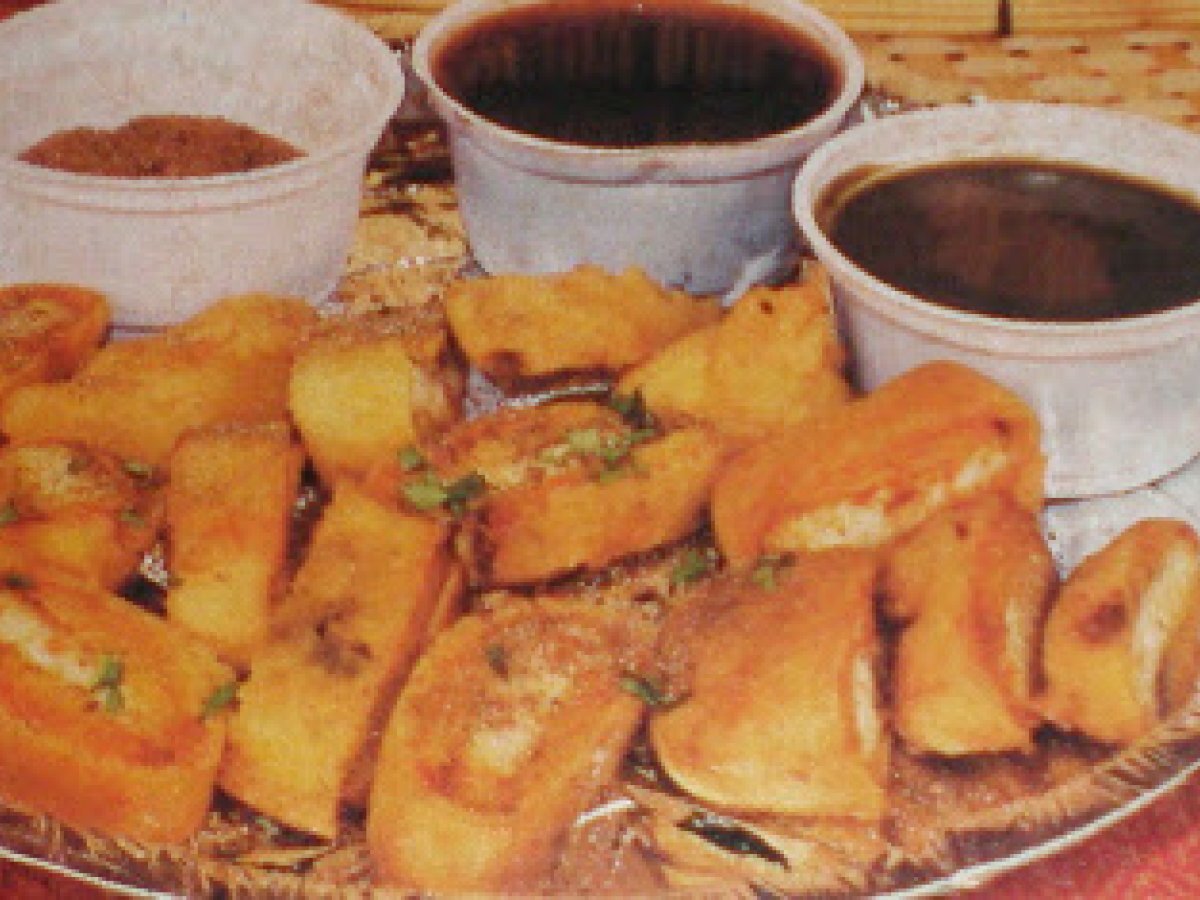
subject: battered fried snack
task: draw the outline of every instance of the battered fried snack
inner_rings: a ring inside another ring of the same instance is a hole
[[[0,590],[0,796],[6,804],[47,813],[66,823],[150,843],[183,841],[201,826],[209,810],[215,774],[223,745],[225,726],[220,700],[232,684],[232,673],[205,648],[159,618],[99,589],[54,582],[42,574],[8,573]]]
[[[1039,446],[1039,425],[1031,409],[1011,392],[971,369],[951,362],[933,362],[911,370],[868,395],[753,445],[724,463],[713,492],[712,515],[718,544],[730,562],[746,565],[763,554],[839,547],[879,547],[912,529],[936,509],[991,489],[1009,494],[1026,510],[1041,508],[1044,461]]]
[[[622,687],[622,674],[643,667],[654,633],[637,617],[596,606],[570,602],[541,602],[512,599],[492,613],[467,615],[439,637],[413,671],[387,725],[370,800],[367,824],[368,847],[380,883],[436,893],[527,891],[553,867],[568,828],[615,773],[621,757],[642,716],[642,701]]]
[[[641,270],[631,269],[612,275],[593,265],[582,265],[564,274],[546,276],[514,274],[459,280],[449,287],[444,298],[452,332],[470,362],[501,384],[509,385],[557,376],[613,374],[641,362],[678,337],[717,320],[721,310],[715,301],[694,298],[684,292],[669,290],[650,280]]]
[[[1200,658],[1200,540],[1188,523],[1171,520],[1146,520],[1133,525],[1079,565],[1066,581],[1047,620],[1043,663],[1047,685],[1042,706],[1047,716],[1059,725],[1106,743],[1122,745],[1135,741],[1195,693]]]
[[[326,482],[332,484],[338,477],[358,477],[391,458],[399,448],[425,439],[461,416],[461,383],[436,348],[414,347],[414,337],[389,319],[374,317],[359,321],[346,321],[328,325],[301,349],[294,364],[289,385],[288,407],[312,460]]]
[[[816,264],[809,267],[803,283],[781,288],[755,287],[738,300],[721,321],[682,337],[623,376],[618,383],[618,392],[627,395],[640,394],[648,408],[664,423],[703,422],[725,437],[743,441],[803,422],[808,417],[839,406],[850,398],[850,387],[844,376],[844,354],[833,327],[827,274]]]
[[[713,586],[709,593],[678,608],[664,630],[662,656],[683,658],[682,670],[666,686],[665,708],[654,713],[650,725],[651,744],[664,771],[684,792],[719,810],[875,820],[885,812],[888,745],[876,682],[879,645],[875,627],[874,590],[878,565],[872,553],[836,550],[773,562],[754,578],[742,571]]]
[[[67,379],[97,350],[109,326],[109,305],[103,294],[81,287],[57,284],[32,284],[24,283],[0,287],[0,402],[18,386]]]
[[[249,295],[222,300],[190,320],[155,336],[111,343],[103,347],[73,379],[62,383],[29,385],[14,390],[0,407],[0,431],[14,441],[75,441],[152,465],[163,465],[179,436],[188,430],[222,422],[275,420],[284,417],[288,380],[295,350],[304,332],[317,320],[315,310],[302,300],[262,295]]]
[[[428,517],[410,516],[370,499],[348,483],[341,485],[318,523],[309,551],[275,619],[278,636],[251,657],[250,675],[240,690],[238,708],[230,723],[228,750],[219,776],[222,787],[249,805],[293,827],[330,839],[336,835],[344,802],[356,800],[365,789],[360,773],[370,771],[373,758],[372,733],[377,733],[403,679],[429,637],[428,628],[435,615],[445,619],[447,606],[461,582],[455,579],[444,525]]]
[[[0,569],[36,566],[64,578],[70,577],[94,585],[116,590],[134,573],[142,556],[154,543],[162,516],[160,494],[152,472],[135,463],[123,461],[108,453],[77,444],[42,443],[38,444],[11,444],[0,448]]]
[[[891,682],[894,727],[912,752],[950,756],[1032,750],[1032,731],[1041,721],[1033,699],[1045,612],[1057,586],[1057,573],[1036,516],[1004,494],[990,493],[935,513],[888,552],[884,585],[887,616],[901,625]]]
[[[167,563],[171,576],[165,603],[167,617],[208,644],[226,661],[244,667],[251,653],[266,640],[273,607],[283,584],[290,531],[304,457],[285,422],[248,426],[224,426],[183,435],[171,456],[166,494]]]

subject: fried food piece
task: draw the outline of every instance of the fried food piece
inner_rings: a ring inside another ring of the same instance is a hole
[[[39,444],[10,444],[0,449],[0,568],[24,568],[34,559],[40,568],[114,590],[135,572],[142,556],[156,541],[162,516],[161,496],[152,473],[136,464],[126,463],[111,454],[77,444],[47,443]]]
[[[184,841],[202,825],[209,810],[216,771],[223,745],[225,722],[217,700],[231,687],[233,675],[207,649],[158,617],[99,589],[54,582],[38,571],[27,575],[9,574],[0,590],[0,798],[5,804],[46,813],[67,824],[149,843]]]
[[[289,388],[288,407],[312,460],[325,481],[331,484],[340,476],[357,477],[393,457],[398,450],[442,429],[461,416],[461,380],[438,355],[431,366],[414,357],[411,337],[386,318],[342,320],[330,325],[300,351],[293,367]]]
[[[24,385],[62,380],[70,377],[95,351],[103,339],[109,324],[110,309],[105,295],[85,288],[69,285],[24,283],[0,287],[0,403],[14,389]]]
[[[107,344],[68,382],[24,386],[13,391],[0,409],[0,431],[15,441],[75,441],[155,466],[164,465],[178,437],[189,430],[223,422],[269,421],[285,417],[287,389],[293,356],[304,332],[316,321],[316,311],[302,300],[250,294],[221,301],[190,320],[154,336]]]
[[[1200,540],[1188,523],[1171,520],[1146,520],[1133,525],[1079,565],[1067,579],[1047,620],[1043,662],[1047,685],[1043,705],[1047,717],[1063,727],[1107,743],[1122,745],[1135,741],[1194,694],[1200,662]]]
[[[1039,657],[1041,625],[1057,584],[1057,572],[1035,515],[1004,494],[990,493],[940,511],[896,544],[888,555],[884,585],[887,615],[903,626],[898,640],[892,682],[895,730],[913,752],[951,756],[1032,749],[1032,731],[1041,721],[1032,698]]]
[[[844,355],[833,326],[827,277],[822,267],[811,265],[802,284],[778,288],[756,287],[739,299],[720,322],[684,336],[623,376],[617,390],[626,395],[640,394],[654,415],[669,424],[703,422],[727,438],[743,441],[800,423],[810,416],[837,407],[850,399],[850,387],[844,376]]]
[[[291,524],[304,458],[285,422],[258,425],[221,427],[184,434],[171,455],[166,493],[167,563],[171,576],[165,600],[167,617],[208,644],[225,660],[244,667],[251,652],[266,640],[272,610],[282,585]]]
[[[866,396],[749,447],[726,462],[713,490],[712,514],[718,545],[732,563],[746,564],[763,554],[839,547],[880,547],[913,528],[937,509],[991,489],[1009,494],[1024,508],[1037,511],[1042,503],[1044,460],[1039,447],[1039,425],[1032,410],[1014,394],[984,376],[953,362],[932,362],[909,371]]]
[[[503,892],[527,889],[552,868],[571,824],[615,774],[624,751],[642,717],[642,701],[622,688],[622,674],[643,665],[654,635],[643,620],[597,606],[576,603],[511,600],[492,613],[467,615],[441,635],[414,669],[387,724],[368,811],[367,842],[378,879],[382,884],[438,893]]]
[[[775,568],[769,582],[740,572],[714,583],[709,593],[677,608],[663,633],[663,658],[683,657],[682,674],[673,676],[667,694],[681,700],[652,715],[650,741],[664,771],[684,792],[720,810],[876,820],[886,811],[887,742],[876,684],[878,646],[873,593],[878,569],[874,556],[861,550],[805,554]]]
[[[251,657],[250,675],[240,691],[238,708],[230,723],[229,746],[220,775],[221,786],[242,801],[295,828],[327,838],[336,836],[343,804],[364,787],[357,779],[374,750],[370,736],[378,731],[410,666],[426,643],[432,616],[445,616],[448,589],[456,588],[448,546],[448,530],[435,519],[408,515],[370,499],[348,483],[341,485],[318,522],[309,551],[275,620],[279,635]]]
[[[612,374],[645,360],[672,341],[720,318],[720,307],[715,301],[694,298],[684,292],[665,289],[634,268],[613,275],[594,265],[582,265],[568,272],[555,275],[508,274],[456,281],[447,289],[445,301],[452,332],[470,362],[502,385],[512,385],[556,376]]]

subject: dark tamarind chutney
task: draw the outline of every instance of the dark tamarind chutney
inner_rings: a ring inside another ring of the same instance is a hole
[[[948,162],[894,170],[867,168],[847,174],[825,192],[818,205],[817,218],[829,240],[857,265],[886,283],[924,300],[960,310],[1002,318],[1062,322],[1100,321],[1159,312],[1200,300],[1200,204],[1194,199],[1152,182],[1075,163],[1003,158]]]
[[[431,73],[440,87],[466,107],[499,124],[532,135],[561,142],[604,147],[740,142],[791,129],[821,114],[836,98],[842,79],[839,66],[815,39],[797,27],[757,9],[696,0],[570,0],[514,7],[476,21],[451,34],[431,56]]]

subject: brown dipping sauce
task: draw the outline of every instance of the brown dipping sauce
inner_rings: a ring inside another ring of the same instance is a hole
[[[1094,321],[1140,315],[1178,307],[1200,297],[1200,205],[1160,185],[1080,165],[1016,159],[997,159],[940,164],[896,171],[862,170],[851,173],[825,192],[816,216],[833,244],[860,267],[893,286],[937,304],[1003,318],[1052,321]]]
[[[56,132],[24,151],[18,159],[48,168],[83,174],[128,177],[185,177],[237,173],[286,162],[304,156],[302,152],[287,142],[248,126],[216,117],[161,115],[134,118],[113,130],[79,128]]]
[[[701,2],[633,2],[629,0],[579,0],[507,10],[454,33],[431,57],[431,71],[437,83],[463,105],[500,124],[525,133],[569,143],[606,147],[630,147],[655,144],[703,144],[744,141],[796,127],[823,112],[835,100],[841,81],[840,69],[826,51],[804,32],[753,9]]]

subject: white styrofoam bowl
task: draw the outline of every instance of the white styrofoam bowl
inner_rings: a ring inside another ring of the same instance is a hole
[[[108,294],[117,327],[155,327],[184,319],[221,295],[266,290],[320,301],[334,287],[345,260],[359,209],[364,166],[370,152],[403,97],[403,70],[385,43],[353,20],[326,7],[297,0],[61,0],[0,22],[0,281],[56,281],[83,284]],[[18,161],[17,154],[53,132],[78,126],[113,127],[143,113],[221,116],[288,140],[307,154],[299,160],[249,172],[177,179],[103,177],[56,171]]]
[[[1014,157],[1073,162],[1151,180],[1200,202],[1200,135],[1131,114],[1077,106],[1012,103],[983,103],[892,115],[856,126],[824,145],[807,160],[795,182],[793,198],[795,217],[814,254],[830,271],[840,321],[861,387],[869,389],[921,362],[933,359],[955,359],[990,375],[1022,395],[1040,417],[1047,460],[1046,489],[1050,497],[1067,498],[1113,493],[1145,485],[1179,468],[1200,452],[1200,302],[1155,314],[1096,322],[1030,322],[968,313],[927,302],[881,282],[844,256],[823,233],[814,213],[823,194],[838,179],[863,166],[904,166],[970,158]]]
[[[487,272],[557,272],[588,261],[616,271],[635,264],[659,281],[698,293],[722,294],[748,275],[769,276],[772,269],[787,263],[796,244],[788,197],[799,163],[807,153],[838,130],[863,89],[864,66],[856,46],[836,24],[816,10],[795,0],[718,0],[728,6],[753,8],[793,24],[822,46],[841,67],[841,90],[827,110],[795,129],[754,140],[727,144],[622,148],[580,146],[543,139],[497,125],[474,112],[443,90],[431,73],[431,59],[449,38],[480,19],[506,9],[535,5],[545,0],[458,0],[424,26],[414,46],[413,66],[438,114],[447,123],[460,209],[474,257]]]

